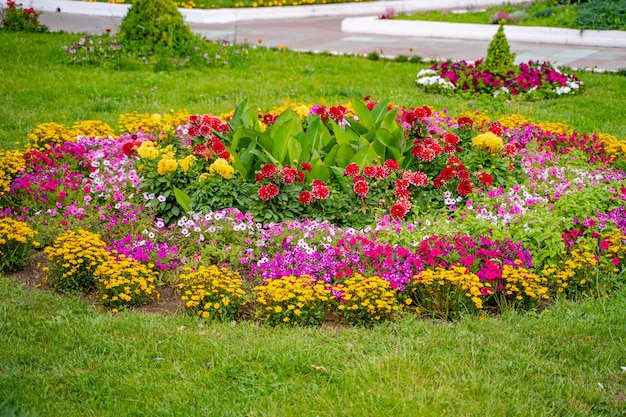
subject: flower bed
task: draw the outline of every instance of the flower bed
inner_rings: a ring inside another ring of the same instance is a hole
[[[254,309],[257,317],[270,323],[318,324],[327,314],[350,323],[366,324],[390,319],[406,310],[447,319],[481,311],[497,312],[505,308],[535,308],[544,299],[557,296],[605,295],[624,283],[626,174],[623,170],[626,143],[609,135],[572,132],[563,124],[532,122],[515,115],[491,121],[485,113],[452,116],[429,107],[407,108],[367,99],[330,107],[293,104],[262,113],[244,104],[226,115],[121,115],[118,135],[109,127],[96,122],[68,127],[50,124],[33,129],[25,149],[2,153],[0,160],[2,218],[21,221],[36,233],[51,259],[49,280],[64,291],[99,290],[103,306],[116,309],[157,299],[159,285],[179,285],[186,307],[202,318],[238,318]]]

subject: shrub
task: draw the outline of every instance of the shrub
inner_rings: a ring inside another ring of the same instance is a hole
[[[49,28],[39,23],[39,13],[32,8],[23,9],[23,5],[11,0],[7,0],[7,8],[2,8],[0,13],[1,23],[0,30],[19,32],[47,32]]]
[[[491,42],[488,48],[487,54],[481,66],[481,70],[490,72],[490,73],[503,76],[515,69],[514,60],[515,54],[511,53],[509,45],[504,32],[504,26],[500,24],[499,28]]]
[[[242,281],[239,274],[226,268],[220,268],[214,265],[206,267],[201,265],[195,272],[187,268],[188,273],[181,275],[179,287],[182,293],[181,297],[187,310],[205,318],[232,319],[238,314],[241,306],[246,304],[246,294],[242,287]]]
[[[325,318],[327,305],[332,295],[325,282],[306,275],[300,276],[285,276],[267,281],[265,285],[255,287],[254,289],[257,293],[257,302],[262,305],[257,315],[271,324],[290,323],[300,325],[316,325],[322,323]]]
[[[136,0],[122,21],[119,31],[119,39],[126,49],[137,52],[146,53],[160,49],[166,49],[172,52],[176,56],[183,56],[187,54],[189,46],[194,42],[195,38],[190,29],[185,23],[182,15],[171,0]]]
[[[366,277],[359,274],[358,273],[333,287],[333,292],[337,295],[339,302],[338,308],[341,315],[343,315],[350,324],[357,324],[368,325],[373,323],[391,319],[393,313],[399,310],[399,306],[396,291],[391,288],[391,284],[387,281],[377,276]]]
[[[76,232],[69,230],[54,241],[53,245],[44,249],[51,266],[45,268],[46,278],[52,287],[62,292],[71,294],[94,288],[96,283],[94,275],[97,268],[108,259],[109,254],[105,249],[105,243],[101,240],[99,235],[83,230]]]
[[[8,218],[2,218],[0,221],[0,273],[5,273],[19,270],[26,266],[31,254],[32,248],[39,245],[35,238],[37,232],[32,230],[26,223]]]
[[[155,273],[151,265],[146,265],[140,262],[120,254],[117,258],[110,254],[95,270],[93,275],[96,281],[97,288],[100,293],[100,299],[103,305],[110,308],[118,308],[124,306],[130,306],[143,305],[148,303],[155,298],[159,298],[159,294],[156,290],[155,285]]]

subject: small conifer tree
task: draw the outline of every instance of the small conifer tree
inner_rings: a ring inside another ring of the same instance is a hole
[[[505,75],[510,71],[514,71],[515,67],[514,60],[515,54],[510,52],[510,47],[504,32],[504,26],[500,24],[499,28],[491,42],[488,48],[487,54],[481,66],[481,70],[490,72],[496,75]]]

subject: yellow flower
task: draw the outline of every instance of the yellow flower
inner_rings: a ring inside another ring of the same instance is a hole
[[[503,147],[503,139],[491,132],[487,132],[477,136],[472,139],[473,146],[484,148],[490,152],[496,152]]]
[[[209,173],[213,175],[217,174],[221,176],[226,179],[231,179],[233,175],[234,171],[233,167],[226,160],[222,158],[217,158],[209,167]]]
[[[196,158],[194,155],[189,155],[184,158],[178,161],[178,164],[183,172],[187,173],[193,163],[195,162]]]

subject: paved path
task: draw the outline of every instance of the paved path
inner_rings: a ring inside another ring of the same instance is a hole
[[[327,16],[269,20],[249,20],[224,23],[190,23],[191,29],[209,39],[256,43],[260,39],[263,45],[271,47],[283,46],[291,50],[356,54],[367,54],[375,51],[383,56],[392,57],[399,55],[417,55],[425,59],[434,59],[475,60],[485,56],[489,41],[426,38],[406,36],[390,36],[341,32],[341,23],[345,16]],[[517,54],[516,59],[519,62],[531,60],[549,61],[558,65],[599,70],[614,70],[626,68],[626,48],[616,48],[510,42],[511,50]],[[121,17],[84,15],[50,11],[42,13],[41,22],[56,31],[61,30],[69,32],[92,33],[102,33],[109,29],[114,32],[118,29],[121,21]],[[94,3],[84,3],[86,7]]]

